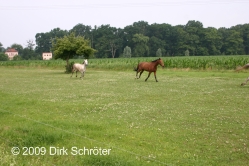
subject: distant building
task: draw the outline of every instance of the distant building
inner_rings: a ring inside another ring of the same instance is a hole
[[[52,59],[52,53],[50,52],[45,52],[42,54],[43,60],[48,60]]]
[[[13,57],[18,55],[18,51],[13,48],[10,48],[6,50],[5,54],[8,56],[9,60],[13,60]]]

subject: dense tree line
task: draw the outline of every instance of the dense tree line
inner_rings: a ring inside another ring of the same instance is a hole
[[[95,56],[96,58],[121,57],[127,57],[125,48],[130,48],[131,52],[131,57],[148,56],[163,56],[200,55],[198,56],[207,55],[234,55],[249,54],[249,24],[237,25],[230,28],[221,28],[217,29],[212,27],[204,28],[202,22],[191,20],[185,25],[181,25],[173,26],[169,24],[152,24],[150,25],[144,21],[135,22],[131,25],[124,27],[123,29],[114,27],[107,25],[95,26],[93,27],[81,24],[78,24],[68,31],[59,30],[58,28],[46,33],[38,33],[36,36],[36,45],[37,43],[36,51],[41,52],[50,50],[51,46],[51,41],[56,37],[61,37],[69,32],[75,32],[76,35],[83,36],[91,41],[91,46],[96,50]]]
[[[80,24],[75,25],[71,30],[61,30],[59,27],[45,33],[37,33],[35,37],[36,46],[33,52],[40,55],[44,52],[51,51],[53,41],[57,38],[61,38],[73,31],[77,36],[81,36],[90,41],[91,47],[98,51],[93,55],[97,58],[136,57],[144,56],[142,57],[153,56],[182,56],[186,55],[193,56],[222,55],[249,55],[249,24],[238,25],[227,28],[222,27],[217,29],[213,27],[204,28],[202,23],[198,21],[192,20],[185,25],[179,25],[173,26],[169,24],[157,24],[157,23],[149,25],[148,22],[143,21],[139,21],[127,26],[122,29],[105,25],[91,27],[91,26]]]

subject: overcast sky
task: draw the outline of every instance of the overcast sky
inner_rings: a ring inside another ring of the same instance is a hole
[[[0,28],[0,41],[5,48],[10,46],[14,43],[20,44],[26,47],[27,40],[32,39],[35,43],[35,36],[37,33],[48,32],[53,29],[58,27],[64,30],[69,30],[79,23],[92,26],[97,25],[109,24],[114,27],[123,28],[126,26],[138,21],[146,21],[150,24],[157,23],[167,23],[173,26],[178,25],[184,25],[190,20],[194,20],[202,22],[204,27],[213,27],[217,28],[224,27],[229,28],[238,24],[242,24],[249,23],[249,0],[86,0],[5,0],[0,0],[0,18],[1,23]]]

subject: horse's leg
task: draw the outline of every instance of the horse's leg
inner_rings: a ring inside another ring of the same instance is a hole
[[[154,75],[156,82],[158,82],[158,81],[156,77],[156,72],[155,70]]]
[[[135,79],[138,79],[138,73],[141,71],[138,69],[137,68],[136,75]]]
[[[82,72],[81,75],[80,79],[81,77],[81,80],[83,76],[84,78],[84,72]]]
[[[77,78],[77,74],[78,70],[76,70],[76,76]]]
[[[136,73],[136,75],[135,79],[139,79],[141,75],[143,72],[143,70],[139,70],[139,68]],[[140,73],[139,77],[138,78],[138,73]]]
[[[141,70],[140,73],[139,78],[140,78],[142,74],[144,71],[145,70]]]
[[[145,80],[146,82],[147,80],[150,76],[151,72],[149,72],[148,76]]]
[[[72,73],[71,78],[73,76],[74,70],[75,69],[72,69]]]
[[[241,83],[241,86],[245,85],[249,80],[249,76],[244,83]]]

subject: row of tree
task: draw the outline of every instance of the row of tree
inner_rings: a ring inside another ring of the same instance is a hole
[[[153,24],[149,25],[147,22],[143,21],[136,22],[131,25],[122,28],[124,29],[112,27],[108,25],[95,26],[93,27],[81,24],[78,24],[68,31],[62,30],[58,28],[46,33],[38,33],[36,36],[36,45],[37,43],[36,51],[42,52],[51,48],[52,40],[56,37],[62,37],[69,32],[75,32],[76,36],[83,36],[90,41],[91,46],[96,50],[95,57],[99,58],[108,57],[122,57],[126,56],[124,49],[128,47],[131,49],[131,56],[135,57],[142,56],[155,56],[159,50],[163,56],[194,55],[228,55],[249,54],[249,24],[237,25],[230,28],[221,28],[217,29],[212,27],[204,28],[202,22],[191,20],[185,25],[181,25],[173,26],[169,24]]]
[[[8,60],[8,56],[4,54],[7,49],[10,48],[14,48],[18,51],[18,55],[20,56],[16,56],[12,59],[15,60],[41,60],[42,58],[43,57],[39,53],[35,51],[35,45],[33,41],[34,40],[28,40],[26,46],[27,47],[23,47],[22,45],[14,43],[10,47],[4,48],[1,42],[0,43],[0,61],[6,61]]]
[[[34,50],[35,53],[40,55],[44,52],[52,51],[52,42],[56,42],[55,40],[71,33],[74,32],[76,36],[81,36],[88,40],[90,45],[93,49],[97,50],[94,55],[96,58],[123,57],[169,56],[194,55],[238,55],[249,54],[249,24],[238,25],[228,28],[223,27],[218,29],[211,27],[204,28],[202,23],[198,21],[192,20],[185,25],[179,25],[173,26],[169,24],[153,24],[149,25],[148,22],[142,21],[135,22],[131,25],[121,28],[112,27],[108,25],[95,26],[93,27],[86,25],[78,24],[68,31],[57,28],[45,33],[37,33],[35,37],[36,46]]]

